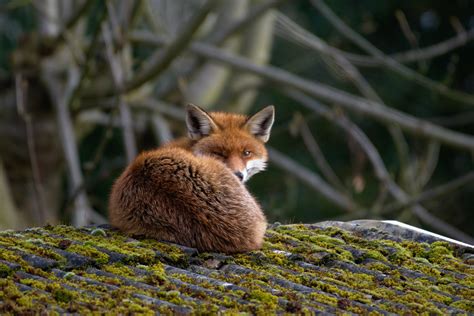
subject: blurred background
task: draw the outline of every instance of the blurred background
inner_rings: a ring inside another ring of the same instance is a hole
[[[108,193],[114,180],[139,151],[156,147],[173,138],[184,135],[184,104],[191,102],[211,111],[228,111],[252,114],[270,103],[276,106],[276,120],[269,143],[270,163],[268,170],[254,177],[247,185],[261,203],[270,221],[286,223],[363,219],[394,219],[461,240],[473,243],[474,227],[474,2],[466,0],[441,1],[315,0],[162,0],[122,1],[1,0],[0,5],[0,229],[13,229],[59,223],[81,225],[106,222]]]

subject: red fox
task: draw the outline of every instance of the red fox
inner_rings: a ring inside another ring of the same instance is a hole
[[[208,113],[195,105],[189,104],[186,109],[186,124],[189,137],[176,140],[157,149],[141,153],[125,170],[113,185],[109,202],[109,216],[111,224],[120,230],[131,235],[148,237],[180,244],[196,248],[200,251],[210,251],[232,253],[255,250],[261,247],[267,224],[266,219],[259,205],[243,184],[252,176],[265,168],[268,157],[264,144],[269,138],[274,119],[274,107],[269,105],[251,117],[237,114],[214,112]]]

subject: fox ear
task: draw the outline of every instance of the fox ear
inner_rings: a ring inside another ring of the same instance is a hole
[[[188,104],[186,107],[186,123],[189,137],[194,140],[197,140],[205,136],[208,136],[214,129],[214,131],[218,129],[217,126],[212,119],[204,110],[197,106],[193,104]]]
[[[271,128],[274,122],[275,112],[274,106],[270,105],[258,112],[248,119],[245,125],[248,131],[256,137],[266,143],[269,140]]]

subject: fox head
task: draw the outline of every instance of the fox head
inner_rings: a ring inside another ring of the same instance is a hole
[[[275,110],[273,106],[268,106],[252,116],[248,117],[244,115],[218,112],[212,112],[208,113],[194,104],[188,104],[186,110],[186,123],[189,137],[195,142],[191,149],[195,155],[201,155],[210,156],[221,161],[243,182],[247,181],[253,175],[265,169],[268,155],[264,145],[269,139],[270,135],[270,131],[274,121]]]

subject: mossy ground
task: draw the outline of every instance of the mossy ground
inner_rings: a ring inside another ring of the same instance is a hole
[[[464,262],[456,248],[446,242],[420,243],[410,241],[370,240],[337,228],[317,229],[302,225],[284,225],[268,230],[263,248],[259,251],[231,256],[210,253],[200,254],[186,252],[182,247],[152,240],[135,240],[113,230],[92,228],[78,229],[66,226],[51,226],[19,232],[0,232],[0,313],[14,314],[35,313],[69,313],[154,314],[158,311],[165,314],[186,313],[206,314],[219,312],[227,314],[242,312],[261,314],[270,312],[309,313],[319,310],[338,313],[412,313],[441,314],[461,312],[473,313],[474,281],[474,267]],[[57,262],[54,267],[39,269],[24,254],[37,256]],[[64,255],[64,251],[88,259],[79,266],[72,265]]]

